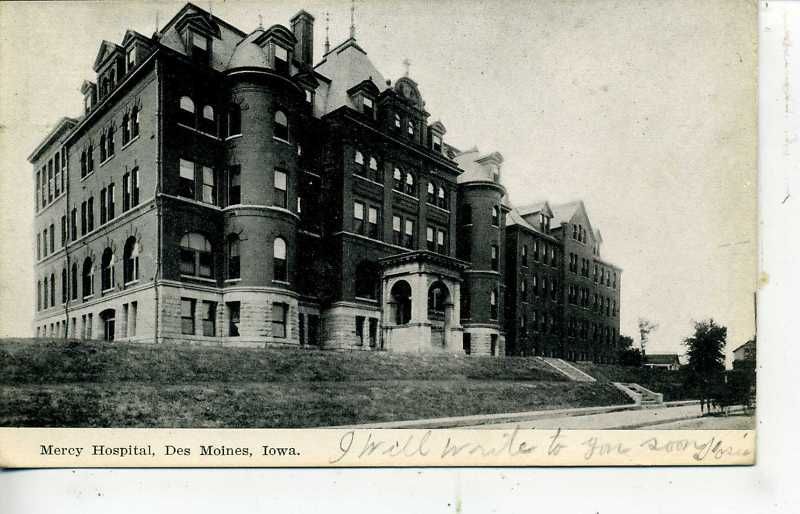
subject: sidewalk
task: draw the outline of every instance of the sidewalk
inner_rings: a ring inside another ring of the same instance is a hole
[[[533,428],[552,428],[556,427],[571,428],[560,424],[564,423],[574,423],[582,426],[574,428],[624,428],[620,427],[590,426],[585,423],[619,424],[611,421],[622,415],[622,419],[629,419],[627,415],[632,415],[632,419],[638,419],[649,424],[684,419],[689,419],[700,416],[699,401],[666,402],[664,407],[641,409],[633,404],[614,405],[610,406],[563,409],[480,415],[375,423],[330,427],[329,428],[388,429],[410,428],[416,429],[435,428],[477,428],[500,429],[508,427]],[[668,417],[661,415],[645,414],[652,411],[669,412]],[[670,409],[684,409],[673,413]],[[631,424],[626,420],[623,425]],[[638,416],[635,413],[645,413]]]

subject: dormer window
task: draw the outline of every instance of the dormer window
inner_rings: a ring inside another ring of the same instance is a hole
[[[274,57],[274,69],[277,73],[288,74],[289,70],[289,54],[288,50],[278,45],[273,45]]]
[[[310,104],[314,103],[313,102],[313,94],[311,90],[305,90],[305,101]]]
[[[195,32],[190,32],[191,44],[191,57],[196,62],[204,64],[208,64],[210,55],[210,42],[208,37]]]
[[[407,129],[408,135],[413,137],[414,135],[415,130],[414,128],[414,124],[413,120],[408,120],[407,127]]]
[[[365,116],[371,120],[375,118],[375,114],[374,103],[370,97],[364,96],[362,99],[362,111]]]
[[[437,152],[441,153],[442,149],[442,138],[439,134],[434,134],[432,137],[432,149]]]
[[[394,116],[394,127],[399,130],[401,127],[401,118],[399,114],[395,113]]]
[[[92,101],[91,94],[86,94],[85,98],[84,99],[84,103],[85,113],[87,113],[91,110],[92,106]]]

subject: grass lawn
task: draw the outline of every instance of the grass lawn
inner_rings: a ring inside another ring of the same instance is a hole
[[[120,343],[4,340],[0,342],[0,426],[84,427],[310,427],[479,414],[630,403],[629,398],[607,383],[571,383],[534,358],[505,359],[446,356],[399,355],[382,352],[338,352],[292,349],[246,349],[174,345],[158,346]]]
[[[697,399],[692,390],[686,386],[686,376],[684,371],[671,371],[663,369],[624,366],[609,364],[597,364],[582,362],[573,364],[577,367],[587,373],[600,382],[630,382],[637,383],[655,392],[664,394],[664,401],[673,401],[691,399]]]

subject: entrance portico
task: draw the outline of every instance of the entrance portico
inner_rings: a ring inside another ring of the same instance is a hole
[[[413,251],[381,259],[383,290],[383,348],[389,351],[411,353],[463,353],[463,330],[459,314],[461,274],[468,266],[464,261],[427,251]]]

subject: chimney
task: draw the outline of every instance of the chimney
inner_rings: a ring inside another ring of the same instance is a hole
[[[314,17],[307,12],[302,10],[290,19],[292,31],[297,41],[294,50],[294,54],[297,60],[309,66],[313,66],[313,29]]]

